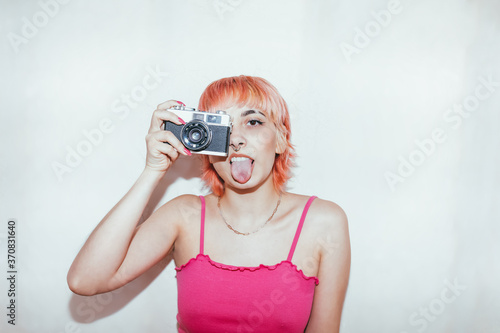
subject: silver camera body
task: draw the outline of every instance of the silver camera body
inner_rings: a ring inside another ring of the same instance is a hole
[[[215,113],[206,112],[182,106],[175,106],[172,108],[168,109],[186,122],[184,125],[178,125],[168,121],[164,121],[163,129],[171,132],[182,142],[185,147],[193,153],[220,156],[228,156],[229,140],[232,127],[230,116],[223,111],[218,111]]]

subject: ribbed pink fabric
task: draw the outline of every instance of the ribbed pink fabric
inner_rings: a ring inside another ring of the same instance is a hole
[[[178,332],[186,333],[261,332],[285,333],[304,332],[311,311],[315,287],[319,282],[317,277],[308,277],[291,262],[307,212],[315,196],[310,197],[303,211],[287,260],[271,266],[245,267],[227,265],[212,261],[209,256],[204,254],[205,201],[203,196],[199,196],[202,204],[200,237],[200,253],[176,270],[178,290],[178,311],[177,320],[179,325]]]

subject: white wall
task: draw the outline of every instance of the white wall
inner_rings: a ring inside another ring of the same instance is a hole
[[[0,87],[1,179],[1,270],[6,273],[7,220],[17,219],[17,326],[6,324],[7,279],[0,279],[1,332],[175,332],[176,288],[174,262],[165,262],[117,292],[94,297],[73,296],[66,284],[66,273],[74,257],[92,229],[133,184],[144,166],[146,132],[154,106],[168,99],[176,99],[195,107],[202,91],[211,81],[226,76],[244,74],[261,76],[271,81],[288,101],[291,111],[294,142],[300,157],[290,190],[336,201],[349,216],[352,247],[352,270],[342,321],[342,332],[416,332],[491,333],[500,331],[500,269],[493,256],[499,253],[499,188],[500,10],[498,1],[380,1],[245,1],[241,0],[179,1],[71,1],[54,8],[54,0],[27,2],[1,1]],[[202,193],[197,161],[181,159],[159,188],[148,212],[181,193]],[[87,133],[105,123],[109,132],[64,174],[57,176],[53,163],[65,164],[69,149],[85,149]],[[140,87],[150,71],[159,71],[157,86],[146,91]],[[392,187],[386,179],[388,172],[401,178]],[[452,108],[465,103],[467,109],[461,117]],[[137,95],[128,107],[122,99],[133,93]],[[403,168],[401,159],[413,161],[418,166]],[[427,156],[415,141],[427,143]],[[462,286],[454,294],[446,283]],[[40,26],[29,30],[27,20]],[[489,92],[483,82],[493,80]],[[359,35],[368,28],[371,38]],[[428,144],[434,134],[439,143]]]

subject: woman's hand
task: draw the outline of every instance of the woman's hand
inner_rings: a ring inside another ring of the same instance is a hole
[[[184,146],[174,135],[172,132],[163,129],[163,122],[168,121],[180,125],[185,122],[172,112],[166,110],[174,106],[185,105],[181,102],[170,100],[159,105],[153,114],[150,128],[146,137],[147,150],[146,165],[146,169],[159,172],[165,173],[177,159],[180,153],[181,154],[189,156],[192,154]]]
[[[89,237],[75,259],[68,273],[67,281],[71,291],[81,295],[93,295],[117,289],[134,279],[161,260],[172,249],[178,234],[177,222],[182,220],[182,216],[177,215],[179,202],[171,201],[173,204],[163,206],[152,214],[146,221],[138,226],[153,192],[164,174],[178,157],[180,152],[186,155],[191,154],[171,132],[162,129],[163,121],[169,121],[179,125],[183,123],[176,115],[166,109],[183,103],[175,101],[168,101],[159,105],[153,114],[150,128],[146,137],[147,147],[147,157],[145,170],[127,193],[105,216]]]

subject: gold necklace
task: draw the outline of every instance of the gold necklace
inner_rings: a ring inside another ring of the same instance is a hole
[[[226,220],[222,212],[222,209],[220,203],[221,198],[219,195],[217,204],[219,211],[220,215],[222,218],[227,227],[235,233],[241,235],[246,236],[257,232],[263,228],[272,219],[276,212],[280,204],[282,196],[281,192],[276,206],[272,214],[264,224],[260,226],[257,230],[250,232],[245,233],[238,231],[231,226]]]

